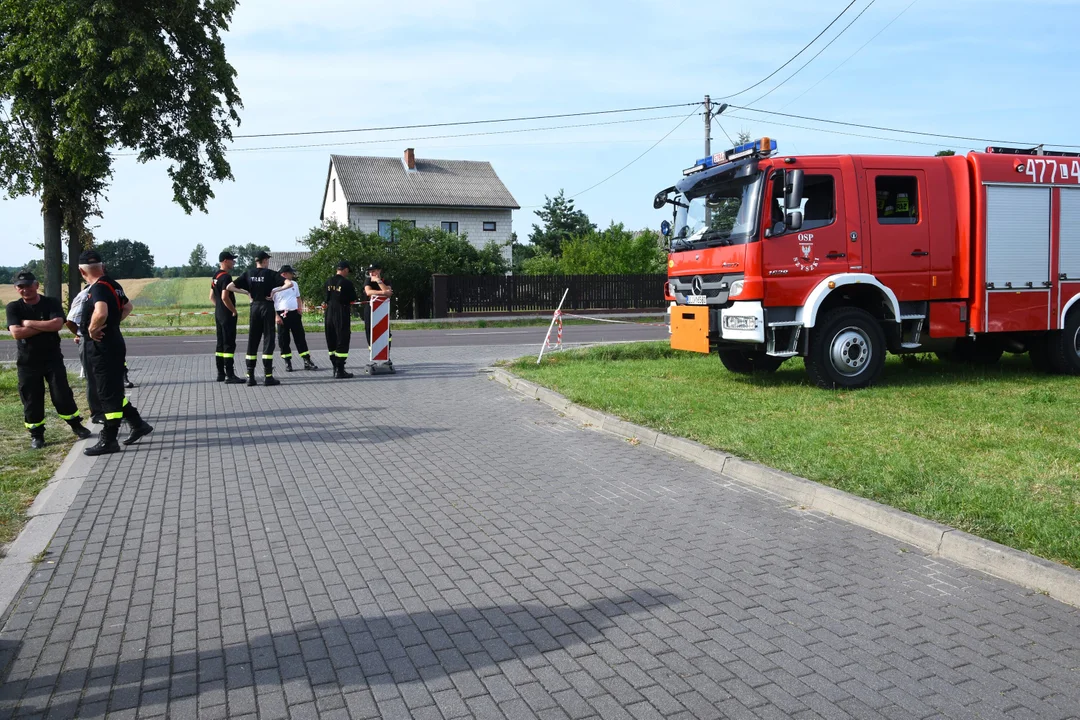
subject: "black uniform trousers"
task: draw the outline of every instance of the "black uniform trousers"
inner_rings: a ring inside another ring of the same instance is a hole
[[[348,309],[328,309],[325,315],[325,331],[328,353],[332,360],[341,357],[343,365],[349,354],[351,334],[350,317]]]
[[[122,340],[118,343],[106,343],[85,339],[88,370],[88,388],[92,382],[96,390],[106,425],[118,425],[122,419],[127,419],[133,427],[141,425],[142,420],[137,411],[129,402],[125,395],[124,378],[126,347]]]
[[[215,313],[216,333],[216,353],[218,357],[227,358],[234,358],[236,347],[237,323],[237,317],[226,311],[225,313]]]
[[[275,348],[275,311],[272,302],[264,300],[252,300],[250,307],[249,333],[246,356],[246,364],[249,377],[254,377],[258,349],[261,341],[264,372],[266,377],[273,377],[273,356]]]
[[[44,403],[46,382],[53,405],[61,419],[70,422],[76,420],[80,417],[73,393],[68,381],[66,368],[61,353],[58,351],[43,361],[36,359],[17,362],[18,389],[24,410],[24,425],[31,430],[44,426],[45,412]]]
[[[290,333],[295,341],[296,349],[301,357],[306,357],[309,353],[305,332],[302,321],[302,316],[300,312],[293,310],[284,314],[282,324],[278,325],[278,340],[282,359],[291,359],[292,353],[290,342]]]
[[[87,354],[87,348],[90,343],[83,338],[80,343],[80,359],[85,377],[86,383],[87,399],[89,411],[92,417],[102,413],[102,407]]]

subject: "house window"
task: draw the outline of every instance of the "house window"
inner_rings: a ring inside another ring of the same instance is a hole
[[[332,179],[332,201],[336,202],[336,179]]]
[[[483,231],[496,231],[496,222],[483,222]]]
[[[877,216],[879,224],[918,224],[918,207],[917,178],[910,176],[878,176],[876,180],[876,192]]]
[[[384,238],[390,240],[397,240],[396,236],[393,227],[394,222],[415,228],[415,220],[402,220],[378,220],[378,234]]]
[[[445,221],[441,223],[441,229],[446,232],[457,234],[459,231],[459,223],[457,222]]]

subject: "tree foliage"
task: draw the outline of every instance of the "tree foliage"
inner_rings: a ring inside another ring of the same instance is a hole
[[[188,263],[184,266],[183,271],[185,277],[192,277],[207,276],[213,274],[213,269],[207,261],[207,256],[205,247],[200,243],[195,246],[189,257]]]
[[[247,269],[254,266],[256,256],[261,252],[270,252],[269,246],[255,243],[249,243],[244,245],[230,245],[222,248],[222,251],[227,251],[237,256],[235,268]]]
[[[343,259],[349,261],[353,269],[352,278],[359,291],[364,282],[363,270],[373,263],[382,266],[385,276],[394,288],[394,306],[400,316],[425,315],[432,302],[432,275],[436,273],[479,275],[504,274],[508,268],[500,246],[492,241],[480,250],[469,243],[466,236],[428,227],[415,228],[403,223],[394,227],[395,240],[389,241],[376,233],[364,233],[349,226],[332,223],[312,229],[302,241],[313,255],[297,264],[301,294],[315,303],[321,303],[325,294],[325,280],[334,274],[336,264]]]
[[[154,276],[154,258],[148,246],[144,243],[127,239],[121,239],[114,241],[105,241],[95,245],[95,249],[101,255],[103,262],[106,266],[110,275],[118,279],[150,278]]]
[[[529,239],[538,253],[546,253],[555,257],[562,255],[562,243],[569,239],[583,236],[597,227],[591,222],[585,212],[574,207],[574,201],[565,197],[564,190],[560,189],[559,194],[552,198],[546,196],[543,208],[534,212],[543,221],[543,227],[534,224]]]
[[[666,267],[666,256],[658,234],[650,230],[635,232],[627,230],[621,223],[613,223],[603,231],[591,231],[581,236],[570,238],[563,243],[561,256],[557,258],[547,253],[541,253],[523,262],[523,273],[531,275],[566,274],[640,274],[663,273]]]
[[[45,219],[45,255],[49,269],[49,284],[58,283],[61,226],[68,228],[72,247],[85,240],[85,217],[95,214],[113,171],[113,151],[119,148],[133,149],[141,162],[162,158],[168,160],[174,200],[186,211],[203,210],[213,194],[211,184],[233,177],[224,150],[242,103],[234,82],[235,72],[226,59],[221,32],[227,29],[237,0],[141,0],[0,0],[0,184],[11,196],[34,195],[41,197]]]
[[[935,153],[935,157],[952,156],[956,154],[954,150],[948,149],[944,149],[946,150],[941,150]]]

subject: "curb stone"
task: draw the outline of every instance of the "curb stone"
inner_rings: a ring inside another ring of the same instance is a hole
[[[715,450],[693,441],[660,433],[604,413],[577,405],[560,394],[518,377],[501,368],[490,369],[489,377],[510,389],[540,401],[585,426],[629,439],[693,462],[740,482],[766,490],[789,500],[800,507],[825,513],[914,546],[926,553],[1016,584],[1073,606],[1080,607],[1080,571],[861,497]]]
[[[49,482],[38,494],[27,512],[29,521],[13,542],[5,548],[6,552],[0,563],[0,622],[5,621],[22,592],[27,580],[33,573],[37,565],[34,559],[49,546],[59,526],[82,486],[95,459],[84,456],[82,450],[94,442],[92,438],[88,440],[76,441],[71,449]],[[42,563],[53,563],[52,559]]]

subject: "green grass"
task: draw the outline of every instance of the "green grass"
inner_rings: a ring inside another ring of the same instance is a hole
[[[1043,557],[1080,568],[1080,378],[1038,375],[1024,356],[1006,356],[997,367],[981,368],[948,365],[926,356],[888,359],[882,385],[859,391],[825,391],[809,384],[801,360],[790,360],[774,375],[740,376],[727,372],[716,357],[673,351],[664,343],[639,343],[551,354],[540,367],[527,357],[511,365],[516,373],[560,392],[573,401],[673,435],[677,435],[892,506]]]
[[[26,522],[26,512],[35,497],[51,478],[76,440],[65,423],[58,419],[50,403],[46,402],[46,449],[34,451],[29,449],[29,436],[23,424],[23,412],[17,389],[17,372],[13,369],[0,368],[0,544],[12,542]],[[74,376],[68,375],[78,402],[85,415],[85,385]]]
[[[143,290],[132,302],[136,313],[156,309],[197,311],[212,310],[212,304],[209,298],[210,278],[170,278],[161,279],[146,286]],[[236,294],[237,307],[250,303],[246,295]]]

